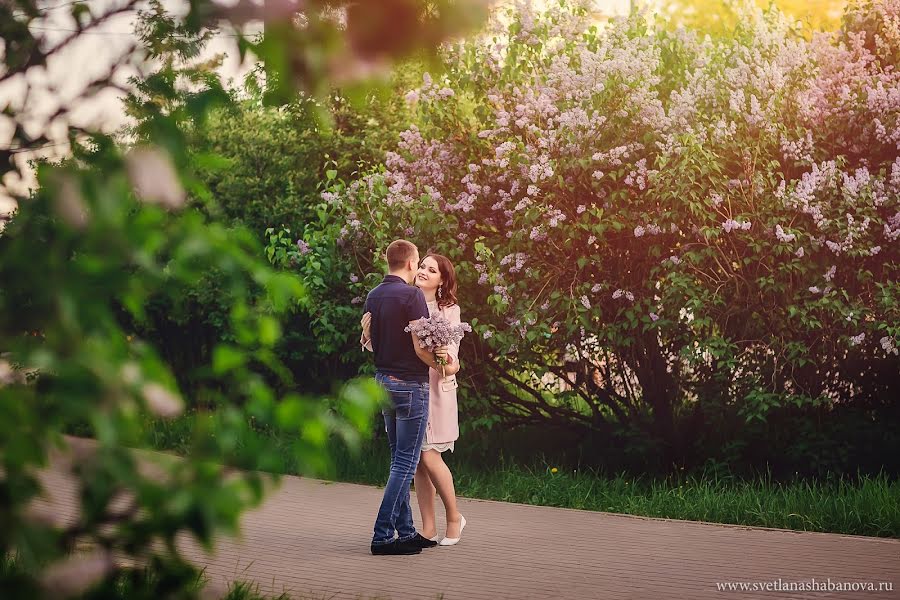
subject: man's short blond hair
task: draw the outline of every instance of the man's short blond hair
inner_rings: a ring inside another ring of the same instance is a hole
[[[409,261],[413,259],[417,251],[417,247],[412,243],[406,240],[399,239],[392,242],[388,247],[386,251],[386,258],[390,271],[403,270]]]

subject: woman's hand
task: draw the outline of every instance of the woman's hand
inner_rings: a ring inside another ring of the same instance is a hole
[[[441,361],[445,364],[449,364],[450,360],[449,359],[449,350],[447,346],[442,346],[436,349],[435,349],[434,353],[439,362]]]
[[[443,375],[448,376],[456,374],[459,370],[459,364],[449,353],[449,348],[445,346],[436,349],[434,352],[436,358],[436,362],[440,362],[442,360],[444,364],[437,370],[441,371]]]
[[[363,336],[366,341],[371,339],[371,312],[366,312],[363,316],[361,320],[361,324]]]

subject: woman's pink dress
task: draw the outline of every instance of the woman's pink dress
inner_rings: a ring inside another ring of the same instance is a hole
[[[459,437],[456,375],[448,375],[445,379],[441,374],[440,370],[430,369],[429,392],[429,418],[423,450],[433,449],[442,452],[448,449],[453,450],[455,440]],[[461,322],[459,305],[454,305],[438,309],[437,302],[428,302],[429,314],[434,315],[437,311],[452,324],[457,324]],[[458,362],[459,343],[449,345],[448,352],[454,363]]]

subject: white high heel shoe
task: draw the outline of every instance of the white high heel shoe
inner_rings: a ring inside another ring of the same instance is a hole
[[[430,538],[426,538],[430,541],[437,542],[439,542],[441,538],[440,538],[439,534],[434,534],[436,535]]]
[[[462,533],[467,523],[465,517],[461,515],[460,537],[454,538],[450,538],[444,537],[439,543],[440,546],[449,546],[456,545],[460,541]]]

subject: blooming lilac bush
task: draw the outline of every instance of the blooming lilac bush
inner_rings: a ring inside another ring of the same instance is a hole
[[[685,451],[712,410],[735,410],[749,420],[764,420],[773,409],[791,405],[817,411],[852,402],[879,403],[898,397],[900,182],[900,56],[896,30],[900,1],[873,0],[851,4],[841,34],[799,35],[779,12],[746,7],[736,28],[720,39],[652,26],[639,14],[598,27],[578,2],[561,2],[541,14],[521,5],[484,36],[447,50],[443,75],[426,77],[407,97],[417,115],[382,168],[346,185],[332,181],[326,201],[333,218],[317,227],[324,253],[335,252],[364,278],[347,286],[360,295],[380,268],[377,258],[393,236],[405,235],[425,247],[431,244],[457,262],[462,281],[459,295],[475,328],[472,379],[492,389],[492,408],[519,422],[560,419],[598,431],[634,425],[658,436],[670,449]]]

